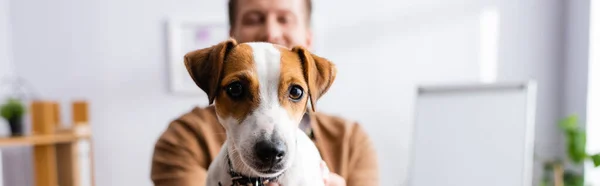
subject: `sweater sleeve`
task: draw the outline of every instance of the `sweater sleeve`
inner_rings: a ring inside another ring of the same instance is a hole
[[[359,124],[353,124],[352,131],[350,139],[349,160],[347,183],[347,186],[372,186],[379,185],[379,172],[378,168],[377,155],[374,147],[372,142],[367,134]]]
[[[180,119],[171,123],[167,129],[160,137],[155,145],[154,153],[152,159],[152,163],[151,178],[155,186],[204,186],[209,162],[203,161],[207,159],[208,153],[201,150],[204,144],[197,140],[193,130],[188,127]]]

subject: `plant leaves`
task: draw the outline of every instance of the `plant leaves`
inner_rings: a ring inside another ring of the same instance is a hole
[[[566,171],[563,175],[564,182],[564,186],[583,186],[584,184],[584,179],[583,175],[568,171]]]
[[[8,120],[15,117],[22,117],[25,111],[25,107],[21,102],[21,101],[16,99],[10,98],[6,103],[0,106],[0,115],[4,118]]]
[[[599,167],[600,165],[600,153],[598,154],[592,155],[591,158],[593,162],[595,167]]]
[[[574,163],[579,164],[583,163],[583,162],[587,156],[587,154],[585,150],[586,146],[586,133],[582,130],[578,130],[568,134],[567,135],[568,153],[570,158]]]
[[[575,141],[573,133],[568,133],[570,134],[567,134],[566,138],[567,152],[568,156],[571,161],[576,162],[578,158],[577,159],[577,154],[574,140]]]
[[[578,118],[576,115],[572,115],[563,119],[559,122],[559,126],[565,131],[572,131],[577,130],[579,126],[578,125]]]

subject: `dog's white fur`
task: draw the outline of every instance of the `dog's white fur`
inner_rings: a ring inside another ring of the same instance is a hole
[[[255,67],[259,82],[259,88],[260,102],[258,108],[253,111],[240,123],[235,118],[223,118],[217,115],[219,121],[226,129],[227,139],[219,154],[209,167],[207,179],[207,186],[216,186],[220,183],[224,186],[232,185],[231,178],[228,172],[228,165],[226,157],[228,152],[235,171],[246,176],[257,177],[274,177],[281,174],[277,182],[284,186],[319,186],[324,185],[322,172],[320,166],[322,160],[316,147],[306,134],[297,127],[302,118],[292,118],[279,102],[278,88],[280,81],[281,52],[271,44],[265,43],[245,43],[252,47]],[[273,174],[265,174],[253,169],[250,162],[254,157],[252,148],[260,136],[261,132],[265,133],[269,136],[274,133],[282,139],[286,147],[286,154],[283,160],[285,169]]]

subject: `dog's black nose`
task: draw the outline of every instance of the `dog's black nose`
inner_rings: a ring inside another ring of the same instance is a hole
[[[256,144],[254,148],[257,158],[259,158],[261,163],[265,166],[269,166],[269,167],[281,162],[286,154],[285,145],[280,141],[279,140],[275,142],[263,140],[257,143]]]

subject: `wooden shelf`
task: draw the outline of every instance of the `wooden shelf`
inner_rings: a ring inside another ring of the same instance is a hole
[[[89,138],[91,134],[87,133],[65,132],[61,132],[56,134],[46,134],[48,135],[39,134],[29,135],[17,137],[10,137],[0,138],[0,148],[4,147],[25,146],[29,146],[46,145],[64,143],[73,142],[83,138]]]
[[[5,147],[11,147],[28,146],[32,148],[33,154],[32,160],[33,164],[34,186],[80,186],[89,185],[94,186],[93,159],[93,143],[91,137],[91,128],[89,124],[89,115],[87,102],[83,101],[76,101],[72,102],[72,124],[70,128],[61,128],[60,110],[58,102],[50,101],[37,100],[32,102],[30,107],[31,127],[30,134],[24,136],[12,137],[0,137],[0,148]]]

